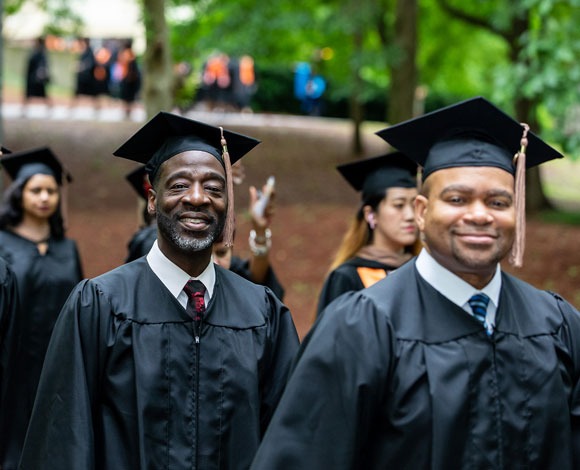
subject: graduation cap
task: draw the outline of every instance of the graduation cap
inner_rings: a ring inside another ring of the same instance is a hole
[[[394,152],[386,154],[343,164],[336,167],[341,174],[354,189],[361,192],[363,201],[376,194],[383,192],[387,189],[392,187],[415,188],[417,185],[416,180],[417,164],[400,152]]]
[[[32,149],[11,153],[1,158],[0,162],[6,171],[13,180],[20,180],[27,179],[36,174],[41,174],[50,175],[54,177],[59,186],[63,184],[63,176],[67,182],[72,182],[72,176],[62,165],[50,148],[46,147]],[[3,154],[5,149],[3,148]]]
[[[434,171],[445,168],[471,166],[494,166],[515,174],[514,155],[520,151],[525,127],[484,98],[476,97],[397,124],[377,132],[378,135],[394,147],[403,152],[423,167],[423,180]],[[553,159],[564,156],[531,132],[526,132],[525,167],[529,168]]]
[[[519,268],[522,264],[525,236],[525,169],[532,167],[550,160],[564,156],[531,132],[526,124],[518,122],[482,97],[475,97],[392,126],[377,132],[379,136],[414,160],[423,167],[423,180],[437,170],[455,167],[497,167],[515,175],[516,237],[510,262]]]
[[[160,112],[147,123],[113,153],[116,156],[146,164],[146,169],[152,182],[160,166],[171,157],[183,152],[193,150],[200,150],[211,154],[225,167],[223,152],[227,150],[232,165],[261,142],[250,137],[197,121],[166,112]],[[223,138],[227,143],[222,142]]]
[[[260,141],[250,137],[197,121],[166,112],[159,112],[120,147],[112,154],[116,156],[146,164],[145,170],[148,174],[150,181],[154,182],[159,169],[164,162],[180,153],[193,150],[204,151],[214,156],[225,167],[228,193],[228,204],[224,242],[231,247],[233,239],[234,212],[233,193],[233,180],[231,170],[231,166],[257,145]]]
[[[134,170],[127,174],[125,178],[141,199],[142,198],[147,200],[148,195],[148,191],[151,185],[147,177],[147,174],[145,170],[145,166],[141,165]]]

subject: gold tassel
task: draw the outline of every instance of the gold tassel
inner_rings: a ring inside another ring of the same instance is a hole
[[[520,142],[520,150],[514,157],[514,162],[516,166],[515,179],[515,207],[516,217],[515,238],[509,259],[509,263],[516,267],[522,267],[523,263],[523,258],[525,247],[526,217],[525,201],[526,197],[525,191],[526,155],[526,150],[528,143],[527,135],[530,127],[525,123],[520,123],[523,127],[523,133]]]
[[[233,240],[235,225],[234,200],[233,178],[232,173],[231,163],[226,140],[223,133],[223,128],[220,126],[222,151],[222,156],[225,167],[228,203],[226,215],[226,219],[223,236],[223,241],[226,247],[233,247]]]

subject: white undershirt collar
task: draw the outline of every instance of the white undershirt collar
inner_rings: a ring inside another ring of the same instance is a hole
[[[206,288],[205,301],[207,306],[213,294],[216,278],[214,263],[210,261],[205,270],[197,277],[191,277],[184,271],[165,256],[158,247],[157,241],[155,241],[146,259],[152,270],[171,293],[181,304],[185,308],[187,304],[187,296],[183,290],[183,288],[190,279],[195,279],[201,281]]]
[[[501,288],[501,269],[499,263],[496,268],[496,272],[490,282],[481,290],[476,289],[459,277],[441,265],[428,253],[426,249],[422,249],[416,261],[416,267],[421,277],[445,297],[455,304],[459,306],[472,316],[472,310],[468,303],[469,298],[473,295],[479,292],[483,292],[491,299],[487,309],[486,323],[492,327],[495,326],[495,321]]]

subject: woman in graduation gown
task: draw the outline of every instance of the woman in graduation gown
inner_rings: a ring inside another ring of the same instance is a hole
[[[354,189],[361,192],[362,203],[341,243],[322,288],[318,301],[317,316],[332,301],[346,292],[357,291],[370,286],[409,260],[417,251],[417,229],[414,219],[413,202],[417,194],[417,185],[416,181],[417,165],[399,151],[360,161],[340,165],[336,168]]]
[[[11,470],[17,466],[34,400],[46,349],[57,317],[68,296],[74,287],[83,277],[78,249],[74,241],[66,237],[61,210],[61,188],[63,177],[70,178],[50,149],[45,147],[11,154],[3,157],[1,161],[3,167],[13,179],[13,183],[6,189],[5,198],[0,211],[0,254],[9,264],[17,279],[20,305],[16,315],[16,333],[20,339],[13,369],[14,373],[5,401],[5,411],[1,425],[4,436],[2,462],[4,470]]]

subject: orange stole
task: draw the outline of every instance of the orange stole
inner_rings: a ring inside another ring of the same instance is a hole
[[[357,272],[365,288],[370,286],[377,282],[386,277],[386,273],[384,269],[380,268],[357,267]]]

